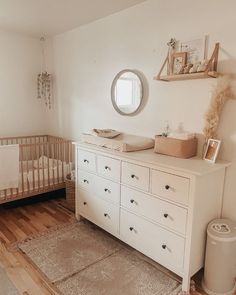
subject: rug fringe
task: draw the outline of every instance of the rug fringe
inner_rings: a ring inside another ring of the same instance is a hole
[[[32,234],[33,235],[30,235],[24,239],[10,244],[5,246],[8,251],[12,253],[18,251],[20,246],[25,243],[32,240],[42,237],[51,233],[55,232],[59,230],[62,230],[69,227],[69,226],[77,224],[79,222],[75,219],[74,219],[70,221],[62,224],[53,226],[50,228],[44,231]]]

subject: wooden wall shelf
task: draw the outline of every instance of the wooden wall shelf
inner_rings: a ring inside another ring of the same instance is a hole
[[[217,78],[219,75],[219,73],[215,71],[210,71],[208,72],[203,72],[187,74],[171,75],[162,76],[158,77],[154,77],[154,80],[165,81],[172,81],[189,80],[198,79],[213,78]]]
[[[210,59],[206,67],[206,70],[203,72],[192,73],[186,74],[165,75],[162,75],[162,72],[169,62],[169,53],[167,56],[160,70],[160,71],[156,77],[154,77],[154,80],[163,81],[175,81],[188,80],[199,79],[212,78],[216,78],[220,75],[217,71],[219,48],[220,44],[216,42],[214,50]]]

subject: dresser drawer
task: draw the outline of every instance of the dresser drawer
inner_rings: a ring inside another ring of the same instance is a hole
[[[184,248],[185,240],[177,235],[174,234],[158,226],[122,209],[121,208],[120,225],[120,234],[123,240],[130,245],[146,255],[150,257],[159,263],[180,275],[182,273],[183,267]]]
[[[120,184],[114,182],[100,177],[96,177],[96,183],[94,183],[95,189],[96,189],[95,193],[108,201],[110,201],[116,203],[120,203]]]
[[[80,214],[89,220],[93,222],[99,226],[112,233],[116,234],[118,233],[119,225],[119,207],[111,204],[99,198],[94,197],[90,192],[79,190],[78,193],[78,208],[79,214]]]
[[[125,162],[122,162],[122,183],[138,188],[142,190],[147,191],[149,190],[149,179],[150,169],[146,167],[141,166]]]
[[[120,203],[120,184],[111,181],[97,176],[81,170],[78,170],[78,178],[77,182],[79,187],[93,193],[102,198],[110,202],[119,203]]]
[[[94,153],[86,151],[79,149],[77,151],[77,164],[79,168],[89,171],[94,172],[96,172],[96,155]]]
[[[152,170],[151,173],[151,192],[161,197],[163,197],[182,204],[188,205],[189,193],[189,179],[182,177],[163,172],[156,170]]]
[[[106,177],[119,182],[120,180],[120,174],[121,168],[120,161],[107,157],[97,155],[97,162],[98,174],[102,176]]]
[[[186,228],[187,214],[187,210],[159,199],[135,190],[122,186],[121,191],[121,206],[126,208],[131,211],[137,214],[145,217],[161,224],[181,234],[185,234]]]
[[[96,181],[96,176],[87,172],[82,170],[78,170],[77,175],[77,185],[80,190],[81,188],[87,190],[91,192],[96,192],[96,187],[95,189]]]

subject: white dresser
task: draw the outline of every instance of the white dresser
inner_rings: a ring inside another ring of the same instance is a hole
[[[91,221],[183,278],[182,290],[189,291],[190,279],[203,265],[206,231],[207,224],[213,219],[219,217],[221,211],[225,172],[229,163],[223,162],[215,164],[211,164],[195,158],[186,160],[155,154],[153,150],[125,153],[116,152],[82,143],[76,143],[76,218],[82,216]]]

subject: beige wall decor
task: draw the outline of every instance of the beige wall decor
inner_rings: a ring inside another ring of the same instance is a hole
[[[38,74],[37,81],[37,98],[39,99],[43,99],[46,106],[47,107],[50,109],[52,108],[52,83],[52,76],[46,70],[45,52],[44,48],[45,38],[41,36],[40,40],[42,48],[42,55],[41,68],[41,72],[42,73]]]
[[[231,78],[228,76],[223,76],[218,79],[215,89],[213,89],[212,96],[209,108],[205,115],[205,119],[206,121],[205,126],[203,130],[203,133],[206,139],[213,138],[217,137],[217,130],[219,123],[221,113],[226,102],[230,99],[234,99],[235,97],[232,90],[231,85]]]

